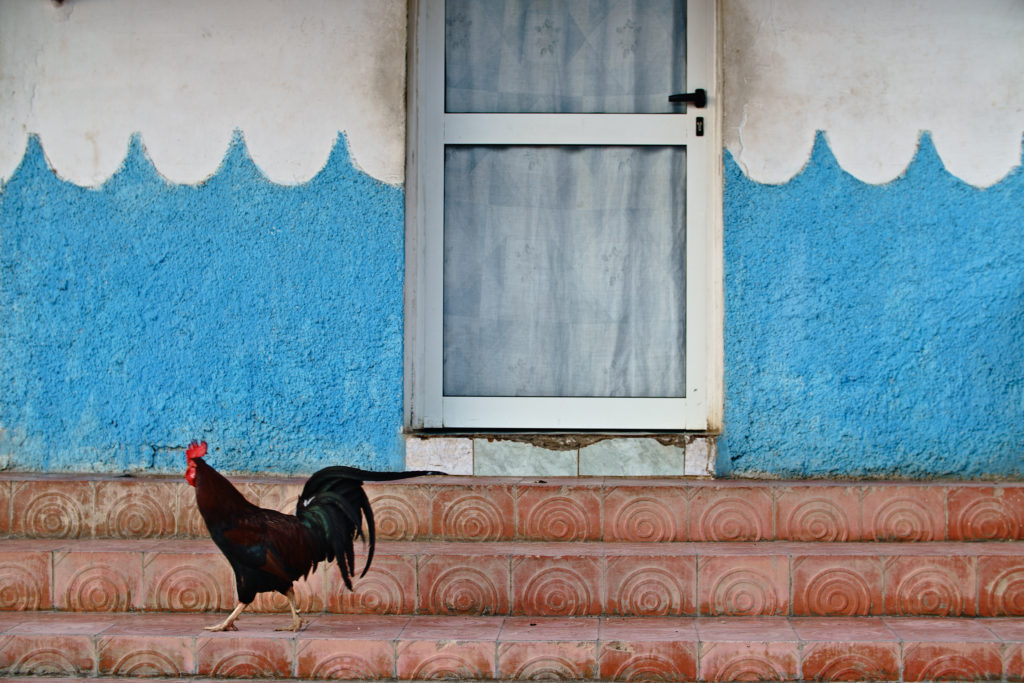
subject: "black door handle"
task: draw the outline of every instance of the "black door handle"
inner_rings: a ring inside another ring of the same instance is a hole
[[[668,97],[670,103],[685,103],[692,104],[697,108],[704,108],[707,104],[707,93],[705,89],[696,89],[693,93],[687,93],[673,94]]]

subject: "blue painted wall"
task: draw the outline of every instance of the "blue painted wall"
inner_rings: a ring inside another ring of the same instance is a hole
[[[54,177],[34,137],[21,164],[0,195],[0,467],[48,470],[183,470],[182,447],[195,437],[211,442],[210,464],[225,470],[305,472],[327,463],[345,463],[380,469],[401,469],[403,276],[404,193],[354,169],[341,136],[324,170],[304,186],[284,187],[267,181],[252,162],[238,134],[217,174],[199,186],[172,185],[157,175],[137,138],[132,141],[123,168],[99,189],[80,188]]]
[[[983,190],[968,186],[946,172],[927,134],[921,140],[918,154],[902,178],[881,186],[866,185],[841,170],[820,133],[804,171],[785,185],[761,185],[746,178],[731,158],[726,158],[724,224],[726,406],[717,473],[738,476],[856,476],[963,477],[1024,475],[1024,169],[1018,167],[997,185]]]
[[[199,186],[172,185],[158,176],[136,138],[121,171],[98,189],[80,188],[54,177],[35,138],[0,198],[0,467],[46,470],[181,470],[182,447],[197,436],[211,441],[211,463],[225,470],[308,472],[326,463],[348,463],[380,469],[401,468],[403,193],[354,169],[341,139],[324,170],[310,182],[293,188],[274,185],[260,175],[237,136],[218,174]],[[840,170],[821,135],[805,171],[785,185],[761,185],[746,178],[730,158],[725,171],[726,413],[717,472],[734,476],[1021,476],[1024,471],[1024,173],[1020,167],[994,187],[976,190],[946,172],[927,135],[904,177],[883,186],[866,185]]]

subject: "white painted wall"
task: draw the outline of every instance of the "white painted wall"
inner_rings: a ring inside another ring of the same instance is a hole
[[[724,143],[746,173],[758,182],[782,183],[794,176],[808,160],[815,131],[823,129],[842,168],[868,183],[883,183],[900,175],[915,153],[919,131],[929,130],[947,170],[978,187],[993,184],[1021,162],[1021,144],[1024,133],[1024,1],[1012,0],[723,0]]]
[[[29,132],[39,134],[48,159],[59,175],[80,185],[98,185],[121,165],[131,133],[140,132],[157,170],[172,182],[196,183],[215,173],[235,128],[241,129],[254,160],[272,181],[288,184],[307,181],[323,167],[340,130],[347,136],[354,162],[368,173],[391,184],[404,180],[406,0],[66,0],[61,6],[45,0],[0,0],[0,179],[6,180],[20,162]]]
[[[373,176],[392,184],[404,181],[406,0],[67,0],[60,6],[45,0],[0,0],[0,181],[9,177],[21,159],[28,133],[38,133],[50,162],[62,177],[82,185],[98,185],[120,166],[131,132],[139,131],[159,172],[174,182],[196,183],[217,169],[235,127],[242,129],[254,159],[273,181],[289,184],[306,181],[321,169],[340,130],[347,136],[355,163]],[[865,182],[882,183],[899,176],[914,155],[920,130],[931,130],[940,155],[951,172],[974,185],[991,185],[1020,163],[1024,120],[1024,1],[1013,0],[722,0],[725,144],[746,173],[759,182],[778,183],[792,178],[808,159],[815,131],[824,129],[840,165]]]

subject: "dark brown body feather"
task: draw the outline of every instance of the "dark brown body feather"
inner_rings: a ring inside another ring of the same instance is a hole
[[[222,475],[200,458],[194,461],[196,466],[195,487],[197,505],[214,542],[227,558],[235,574],[239,601],[248,605],[259,592],[275,591],[284,594],[290,590],[294,581],[309,574],[320,561],[337,559],[344,583],[351,589],[350,577],[354,572],[354,540],[363,535],[362,526],[365,517],[368,533],[367,559],[363,574],[368,570],[374,549],[374,524],[369,502],[361,486],[363,480],[389,480],[442,472],[412,472],[378,473],[343,467],[330,467],[316,473],[306,482],[294,516],[259,507],[250,502]]]
[[[274,591],[284,594],[290,589],[294,581],[308,574],[323,557],[317,557],[309,531],[295,516],[256,506],[245,499],[229,481],[202,460],[197,460],[196,485],[196,502],[213,540],[229,561],[235,574],[239,601],[248,604],[261,592]]]

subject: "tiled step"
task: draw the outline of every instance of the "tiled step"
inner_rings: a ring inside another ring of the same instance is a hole
[[[678,541],[895,541],[1024,540],[1024,483],[782,482],[662,479],[580,478],[556,480],[451,476],[414,479],[391,483],[367,484],[382,538],[397,540],[575,541],[637,542]],[[193,490],[178,476],[117,477],[97,475],[39,475],[0,473],[0,536],[44,538],[132,538],[205,537],[206,531],[195,507]],[[232,477],[244,494],[259,505],[292,512],[304,478]]]
[[[379,542],[371,573],[356,582],[356,593],[344,590],[335,565],[326,565],[295,587],[303,612],[359,613],[572,616],[603,615],[651,616],[842,615],[1024,616],[1024,542],[848,543],[768,542],[754,543],[540,543]],[[196,611],[232,609],[236,597],[230,566],[212,542],[191,540],[64,540],[10,539],[0,542],[0,608],[82,611]],[[286,601],[275,594],[263,594],[254,605],[255,611],[287,611]]]
[[[162,676],[218,678],[395,678],[524,679],[540,677],[591,680],[872,680],[895,681],[956,680],[1021,680],[1024,669],[1024,619],[820,618],[600,618],[325,616],[312,618],[300,633],[272,631],[288,618],[280,616],[241,616],[236,633],[208,633],[202,630],[210,615],[90,615],[51,613],[0,613],[0,675],[121,676]]]

